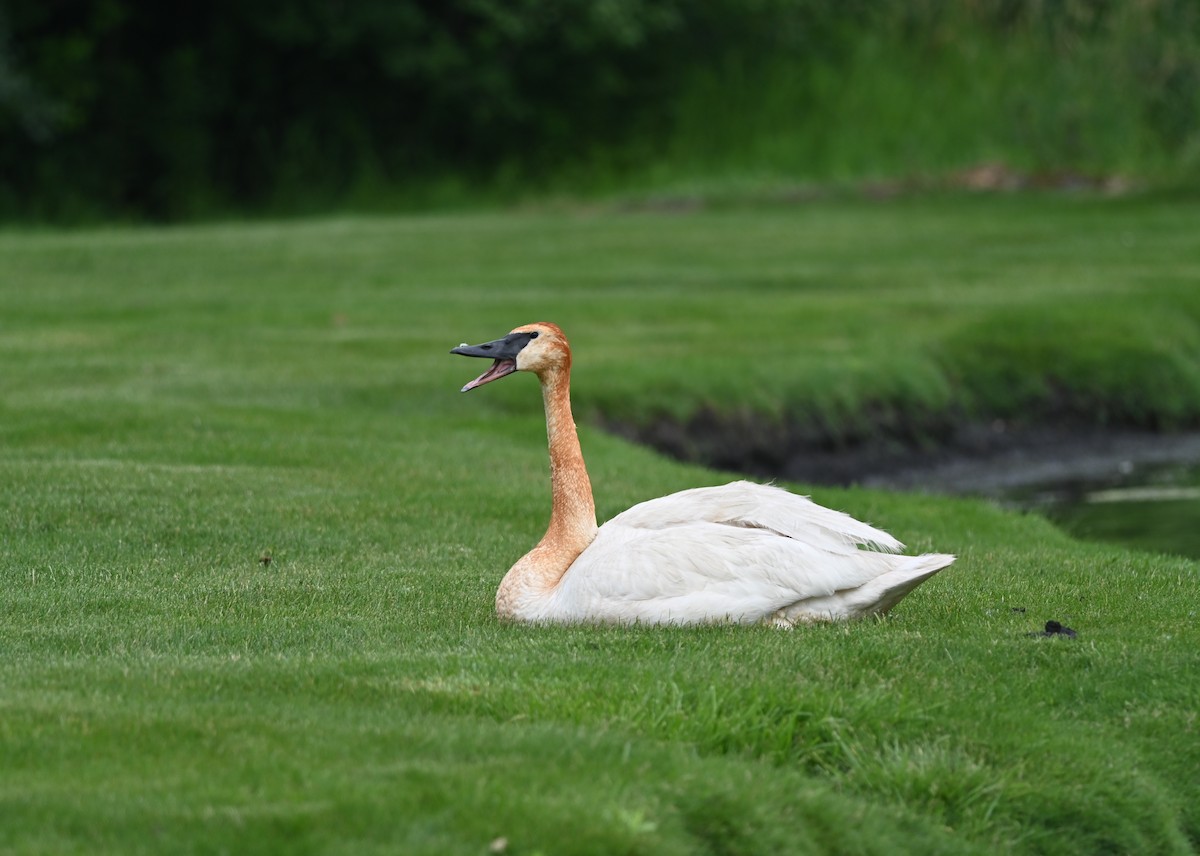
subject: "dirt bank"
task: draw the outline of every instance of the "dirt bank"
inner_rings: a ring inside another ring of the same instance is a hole
[[[727,416],[708,410],[682,422],[661,418],[642,426],[605,421],[606,430],[657,449],[676,458],[766,478],[782,478],[815,484],[854,485],[957,494],[1000,496],[1031,486],[1068,482],[1103,482],[1127,477],[1138,469],[1171,465],[1200,465],[1200,432],[1168,433],[1067,424],[1012,425],[1002,421],[931,425],[862,438],[836,441],[823,438],[810,427],[770,423],[746,415]]]

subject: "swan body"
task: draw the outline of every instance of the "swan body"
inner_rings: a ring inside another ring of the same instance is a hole
[[[721,486],[690,489],[641,503],[597,527],[592,493],[569,402],[570,347],[558,326],[542,322],[517,328],[502,339],[476,346],[458,346],[451,353],[495,359],[488,370],[462,388],[464,392],[518,371],[531,371],[539,376],[545,405],[551,465],[552,514],[546,536],[507,572],[496,595],[498,615],[524,621],[689,624],[716,622],[794,624],[856,618],[885,613],[914,588],[955,560],[951,555],[900,556],[903,545],[887,533],[777,487],[740,481]]]

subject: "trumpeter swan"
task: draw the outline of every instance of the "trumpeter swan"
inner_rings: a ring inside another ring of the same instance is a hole
[[[745,623],[767,622],[789,627],[799,622],[839,620],[885,613],[914,588],[955,560],[949,555],[901,556],[902,544],[884,532],[780,488],[741,481],[722,486],[691,489],[638,504],[597,528],[593,495],[570,405],[571,350],[561,328],[545,321],[518,327],[501,339],[474,346],[463,344],[450,353],[495,360],[483,374],[463,387],[463,393],[518,371],[532,371],[540,381],[547,425],[553,505],[548,529],[540,542],[505,574],[495,598],[499,616],[527,621],[567,622],[588,621],[688,624],[722,621]]]

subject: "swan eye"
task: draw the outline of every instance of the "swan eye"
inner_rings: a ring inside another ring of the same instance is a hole
[[[531,331],[529,334],[529,338],[532,339],[536,339],[539,335],[539,331]]]

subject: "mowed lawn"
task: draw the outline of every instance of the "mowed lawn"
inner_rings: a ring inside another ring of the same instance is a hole
[[[674,213],[573,209],[77,231],[0,232],[0,850],[5,853],[1099,853],[1190,853],[1200,849],[1200,649],[1196,562],[1072,541],[1043,521],[973,501],[796,485],[792,488],[889,530],[916,550],[954,552],[961,558],[880,621],[797,629],[510,626],[492,617],[492,597],[503,571],[539,538],[550,510],[544,428],[536,382],[522,375],[462,396],[457,389],[483,367],[447,352],[538,319],[561,323],[576,348],[575,401],[601,519],[649,497],[735,477],[669,461],[600,432],[600,415],[647,420],[707,406],[852,422],[873,406],[1011,418],[1063,400],[1102,419],[1189,426],[1200,413],[1200,203],[1165,199],[1013,197],[851,201]],[[1076,629],[1077,639],[1031,637],[1050,618]]]

